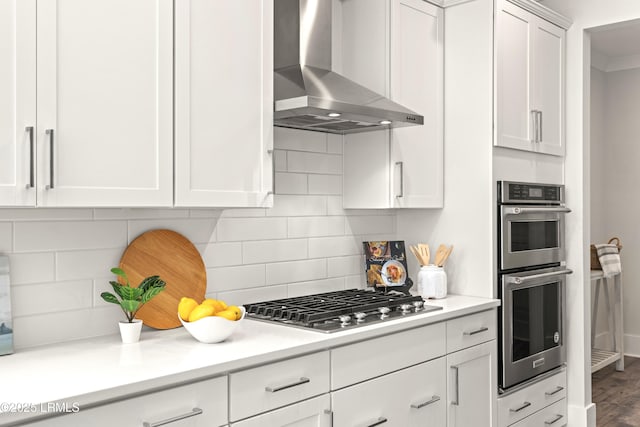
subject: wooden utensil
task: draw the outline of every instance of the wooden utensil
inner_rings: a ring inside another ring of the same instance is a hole
[[[193,298],[199,303],[204,299],[207,285],[205,266],[199,252],[187,238],[176,232],[169,230],[160,229],[146,232],[139,236],[129,244],[120,261],[120,266],[126,273],[132,286],[137,286],[145,277],[157,275],[166,282],[166,289],[143,306],[137,313],[136,318],[142,319],[145,325],[158,329],[168,329],[181,326],[177,313],[179,300],[184,296]]]
[[[436,258],[436,265],[442,267],[445,263],[451,253],[453,249],[453,244],[452,246],[448,248],[444,245],[440,245],[440,246],[437,251]]]
[[[424,244],[420,243],[419,242],[418,247],[422,256],[425,261],[424,265],[428,265],[430,260],[430,250],[428,244]]]

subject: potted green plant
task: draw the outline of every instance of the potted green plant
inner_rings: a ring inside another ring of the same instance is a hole
[[[119,305],[127,318],[127,322],[121,321],[119,324],[123,343],[138,342],[143,322],[139,319],[135,319],[136,313],[150,300],[164,290],[166,283],[158,276],[151,276],[146,278],[136,287],[130,286],[129,280],[124,270],[117,268],[112,268],[111,272],[120,278],[124,284],[117,281],[109,281],[116,294],[108,292],[102,292],[101,297],[107,302]]]

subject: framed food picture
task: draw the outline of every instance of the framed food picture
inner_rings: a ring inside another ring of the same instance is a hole
[[[11,309],[9,272],[9,257],[0,255],[0,355],[4,355],[13,353],[13,335]]]
[[[407,265],[404,241],[370,241],[368,242],[363,242],[364,248],[366,280],[368,287],[404,286],[407,280]]]

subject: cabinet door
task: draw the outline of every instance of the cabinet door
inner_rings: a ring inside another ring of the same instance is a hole
[[[186,0],[176,2],[176,147],[175,205],[180,206],[235,206],[239,207],[272,206],[273,158],[273,1],[238,0],[231,1]]]
[[[255,427],[276,426],[299,427],[330,427],[332,418],[329,395],[327,394],[321,396],[298,403],[235,423],[230,424],[233,427]]]
[[[549,154],[564,155],[564,98],[563,94],[565,89],[564,80],[564,61],[565,31],[558,27],[541,19],[537,18],[533,27],[533,46],[532,50],[533,60],[533,73],[532,100],[533,110],[540,111],[539,136],[539,141],[536,145],[537,151]]]
[[[7,0],[0,2],[0,205],[11,206],[34,206],[36,201],[35,183],[34,159],[35,154],[36,94],[36,0]]]
[[[426,426],[441,427],[446,425],[446,407],[445,403],[446,383],[445,357],[428,362],[424,363],[389,374],[352,386],[332,392],[333,423],[334,427],[369,426],[378,425],[388,422],[392,426]]]
[[[496,76],[496,97],[495,102],[496,110],[495,114],[496,126],[495,144],[500,146],[526,150],[533,150],[533,114],[530,107],[529,90],[532,71],[530,45],[530,24],[536,17],[507,1],[499,1],[497,10],[496,23],[496,64],[495,68]]]
[[[443,9],[421,0],[393,0],[391,10],[390,97],[393,101],[413,110],[424,116],[424,125],[395,128],[391,132],[391,207],[430,208],[443,206],[443,71]]]
[[[173,1],[167,0],[39,0],[37,11],[37,104],[38,124],[36,133],[38,142],[38,206],[168,206],[172,204],[173,182],[172,134],[173,130]]]
[[[496,379],[497,373],[496,366],[496,341],[492,340],[483,344],[465,349],[447,356],[447,362],[449,379],[448,384],[448,426],[465,427],[469,426],[482,427],[491,427],[496,425],[496,406],[497,398]]]

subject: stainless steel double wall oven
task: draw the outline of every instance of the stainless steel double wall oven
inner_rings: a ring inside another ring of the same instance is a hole
[[[570,210],[564,206],[564,186],[546,184],[498,181],[498,292],[502,303],[499,309],[500,344],[499,388],[503,391],[563,365],[566,358],[564,343],[565,317],[565,277],[572,272],[566,268],[565,249],[565,216]]]

